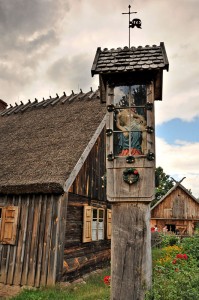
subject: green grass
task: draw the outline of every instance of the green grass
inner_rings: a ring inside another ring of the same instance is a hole
[[[85,281],[86,283],[71,284],[71,285],[67,287],[63,287],[63,285],[58,285],[51,287],[45,287],[37,289],[29,290],[23,290],[19,295],[12,298],[18,300],[40,300],[47,299],[51,300],[56,299],[63,300],[67,299],[68,300],[110,300],[110,287],[106,286],[103,281],[103,277],[110,274],[110,269],[106,269],[98,274],[94,274],[89,276]]]

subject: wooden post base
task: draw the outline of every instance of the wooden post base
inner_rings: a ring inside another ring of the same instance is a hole
[[[112,229],[111,252],[111,300],[144,300],[145,293],[151,286],[152,269],[151,246],[150,215],[150,203],[134,202],[130,203],[118,203],[112,205]]]

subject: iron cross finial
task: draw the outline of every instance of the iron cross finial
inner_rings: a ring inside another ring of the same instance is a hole
[[[132,19],[134,20],[130,21],[130,15],[133,14],[138,13],[136,12],[131,12],[131,5],[129,5],[128,8],[129,8],[129,12],[127,13],[121,13],[124,14],[128,14],[129,16],[129,49],[130,47],[130,28],[132,28],[136,27],[141,29],[141,20],[139,19]]]

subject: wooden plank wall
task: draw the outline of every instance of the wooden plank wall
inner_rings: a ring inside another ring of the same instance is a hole
[[[111,244],[110,240],[106,239],[106,235],[104,240],[91,242],[87,243],[82,243],[83,225],[83,206],[87,204],[92,205],[99,207],[107,208],[107,202],[103,201],[91,201],[84,197],[79,195],[69,194],[67,213],[67,218],[65,238],[64,257],[64,264],[63,281],[69,281],[79,277],[86,273],[109,264],[110,260],[110,252]]]
[[[170,194],[158,205],[151,211],[151,226],[156,224],[161,232],[166,224],[171,224],[175,225],[178,230],[184,234],[193,235],[194,233],[194,224],[199,221],[199,203],[191,198],[192,197],[179,187]]]
[[[65,281],[72,280],[79,277],[84,274],[97,268],[102,267],[110,262],[110,240],[105,238],[104,240],[87,243],[82,243],[83,225],[83,205],[94,205],[97,207],[107,208],[106,193],[106,188],[102,187],[103,182],[101,177],[106,173],[106,164],[105,143],[106,139],[105,128],[98,138],[94,146],[88,156],[79,173],[69,191],[69,195],[67,211],[67,219],[64,252],[64,270],[62,280]]]
[[[59,278],[62,273],[63,263],[63,250],[64,246],[63,239],[66,217],[66,211],[67,199],[66,195],[61,196],[57,195],[30,195],[8,196],[0,195],[0,206],[14,205],[19,207],[18,226],[16,244],[14,245],[0,245],[0,282],[5,284],[26,285],[39,287],[40,285],[53,284]]]
[[[69,191],[72,193],[77,194],[88,197],[94,199],[106,200],[106,189],[102,187],[102,179],[101,177],[105,174],[106,170],[105,144],[106,135],[105,134],[105,128],[98,138],[94,146],[89,154],[87,159],[83,165],[79,173]]]
[[[158,205],[151,211],[151,217],[154,218],[167,218],[190,219],[199,219],[199,203],[195,201],[186,193],[180,188],[178,188],[175,190],[170,194]],[[170,212],[169,216],[168,212]]]

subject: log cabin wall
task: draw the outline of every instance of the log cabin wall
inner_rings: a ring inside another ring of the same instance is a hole
[[[189,194],[185,192],[182,188],[179,187],[171,193],[151,211],[151,225],[154,227],[155,223],[161,232],[163,228],[166,224],[174,225],[176,229],[177,229],[183,234],[193,235],[194,231],[194,224],[199,222],[199,203],[192,198]]]
[[[15,245],[0,244],[0,282],[5,284],[24,285],[34,286],[49,285],[53,284],[61,277],[63,264],[63,248],[66,207],[66,195],[44,195],[28,195],[10,196],[0,195],[0,206],[4,207],[9,205],[18,207],[18,213],[17,232]]]
[[[67,215],[64,252],[64,273],[62,281],[71,280],[80,276],[99,267],[99,268],[110,262],[110,240],[105,238],[104,240],[90,242],[88,243],[83,243],[83,209],[85,205],[103,208],[105,209],[110,208],[110,204],[107,204],[106,197],[106,190],[102,185],[102,177],[105,173],[105,128],[98,138],[94,146],[88,156],[73,184],[70,189],[68,199]],[[105,219],[105,233],[106,231],[106,217]]]
[[[107,208],[107,203],[104,201],[89,200],[88,198],[78,195],[73,194],[69,194],[68,200],[66,228],[64,250],[64,264],[63,281],[69,281],[93,270],[97,268],[101,268],[106,265],[110,263],[110,255],[111,249],[110,240],[105,238],[104,240],[97,241],[86,243],[82,243],[83,233],[83,207],[86,205],[91,205],[96,207]],[[106,226],[105,231],[106,233]]]

